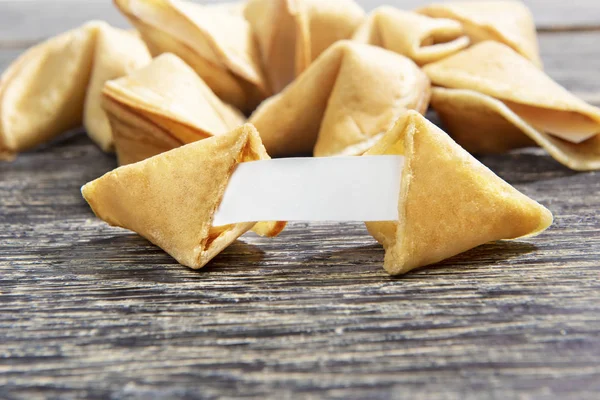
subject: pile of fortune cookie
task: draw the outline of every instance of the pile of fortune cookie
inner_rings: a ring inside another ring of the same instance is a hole
[[[161,248],[184,265],[198,270],[248,230],[271,238],[284,230],[286,223],[269,221],[216,226],[211,225],[232,172],[238,163],[312,153],[315,157],[393,155],[405,156],[396,221],[366,222],[369,233],[385,247],[384,268],[395,275],[440,261],[490,241],[537,235],[553,223],[551,212],[504,181],[470,155],[506,152],[519,147],[540,146],[560,164],[577,171],[600,170],[600,110],[577,98],[543,72],[532,15],[522,3],[512,0],[434,3],[411,12],[384,6],[367,13],[352,0],[251,0],[241,3],[204,5],[180,0],[114,0],[115,5],[136,29],[125,31],[95,20],[30,48],[5,70],[0,81],[0,158],[7,161],[80,125],[103,151],[116,153],[120,167],[85,185],[81,192],[97,216],[112,225],[133,230]],[[446,133],[422,116],[430,106],[438,115]]]

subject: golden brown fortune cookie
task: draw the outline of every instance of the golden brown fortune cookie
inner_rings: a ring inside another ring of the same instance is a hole
[[[90,137],[105,151],[112,150],[113,142],[109,124],[100,104],[100,95],[104,81],[121,76],[150,62],[150,56],[143,42],[134,35],[101,22],[90,22],[81,27],[52,38],[26,51],[5,71],[0,80],[0,153],[8,157],[41,144],[68,130],[84,124]]]
[[[234,168],[238,163],[268,158],[255,129],[250,125],[245,125],[226,134],[199,141],[164,153],[137,163],[120,167],[83,186],[82,194],[97,216],[111,225],[132,230],[163,249],[180,263],[194,269],[201,268],[243,234],[253,227],[255,223],[234,224],[225,226],[213,226],[212,222]],[[273,236],[280,232],[284,224],[271,224]]]
[[[368,230],[386,249],[384,267],[392,275],[402,274],[416,268],[436,263],[485,243],[503,239],[512,239],[539,234],[550,226],[553,220],[551,212],[538,203],[524,195],[496,175],[453,141],[449,136],[416,112],[410,111],[396,122],[396,124],[366,155],[401,155],[405,157],[398,208],[399,221],[365,223]]]
[[[388,6],[383,6],[374,10],[357,30],[353,37],[353,41],[375,45],[408,57],[420,65],[440,60],[466,48],[470,42],[469,38],[465,35],[461,24],[453,20],[441,18],[432,18],[412,12],[404,11]]]
[[[586,103],[573,95],[524,58],[510,48],[497,42],[484,42],[451,57],[426,66],[424,70],[437,88],[433,91],[432,105],[453,137],[468,150],[475,153],[490,153],[507,151],[512,148],[528,146],[535,143],[544,148],[558,161],[575,170],[592,170],[600,168],[600,109]]]
[[[274,93],[278,93],[306,69],[327,47],[340,40],[349,39],[364,17],[364,11],[352,0],[337,0],[333,1],[311,0],[249,0],[245,10],[245,15],[254,30],[260,50],[264,68]]]
[[[540,57],[536,29],[532,15],[528,8],[520,1],[512,0],[502,0],[500,1],[461,1],[430,4],[416,11],[422,14],[436,18],[446,18],[458,21],[463,25],[465,32],[470,38],[473,43],[490,40],[502,43],[510,47],[532,62],[538,67],[542,68],[542,62]]]
[[[209,5],[201,5],[179,0],[114,0],[116,5],[139,31],[154,57],[166,52],[175,53],[196,71],[219,98],[245,112],[251,111],[270,93],[261,69],[259,52],[249,24],[243,17],[228,7]]]
[[[120,165],[136,162],[179,146],[210,137],[226,133],[243,124],[246,120],[240,112],[220,100],[194,71],[174,54],[166,53],[155,59],[147,66],[119,79],[107,82],[103,92],[104,100],[103,104],[111,123]]]
[[[408,108],[423,112],[427,109],[430,95],[430,83],[424,73],[410,59],[378,47],[346,41],[340,41],[329,48],[302,74],[281,93],[267,100],[255,111],[250,120],[257,128],[269,153],[276,157],[314,151],[314,156],[355,155],[361,154],[373,145]]]

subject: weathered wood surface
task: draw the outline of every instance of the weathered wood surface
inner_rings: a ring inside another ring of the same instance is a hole
[[[392,279],[382,269],[383,251],[360,224],[293,224],[278,238],[271,240],[247,235],[198,273],[180,266],[156,247],[126,231],[106,226],[95,218],[79,194],[79,186],[116,166],[114,157],[101,153],[80,131],[0,166],[0,398],[202,398],[227,397],[436,398],[518,398],[597,399],[600,392],[600,183],[598,172],[578,173],[565,169],[540,150],[526,150],[507,155],[483,157],[482,161],[522,191],[550,207],[557,219],[551,230],[536,239],[487,244],[436,266]],[[600,105],[598,32],[543,33],[540,44],[548,73],[567,87]],[[47,33],[75,20],[76,11],[45,15],[45,26],[31,27]],[[579,2],[583,7],[568,18],[587,18],[598,2]],[[0,69],[20,53],[20,49],[0,49]],[[16,19],[0,8],[0,33]],[[19,13],[37,2],[23,2]]]
[[[524,192],[552,208],[557,221],[547,233],[536,239],[486,245],[430,268],[392,279],[381,270],[383,252],[360,224],[293,224],[278,238],[270,240],[249,235],[225,251],[205,270],[197,273],[180,266],[145,240],[96,220],[79,195],[79,186],[114,166],[113,158],[103,154],[81,135],[19,158],[14,164],[0,164],[0,355],[0,398],[71,397],[155,397],[180,398],[247,395],[280,398],[289,393],[337,398],[387,398],[392,396],[462,398],[595,398],[600,388],[600,225],[597,212],[600,183],[597,173],[577,174],[562,167],[538,150],[506,156],[486,157],[483,161]]]

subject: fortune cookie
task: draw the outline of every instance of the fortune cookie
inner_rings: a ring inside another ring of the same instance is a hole
[[[254,112],[249,121],[257,127],[269,154],[279,156],[310,152],[314,149],[315,156],[358,155],[370,148],[394,123],[408,108],[423,112],[427,109],[430,95],[430,83],[424,73],[408,58],[374,46],[344,41],[340,41],[329,48],[303,73],[281,93],[267,100]]]
[[[114,0],[117,6],[138,30],[153,55],[157,56],[166,52],[174,53],[181,58],[199,74],[206,83],[220,99],[246,112],[252,111],[260,102],[270,94],[261,67],[259,52],[249,23],[231,7],[217,6],[206,6],[178,0]]]
[[[5,71],[0,80],[0,153],[8,157],[41,144],[68,130],[84,124],[90,137],[105,151],[112,150],[113,142],[109,124],[100,104],[101,91],[105,81],[122,76],[133,70],[150,62],[151,58],[143,42],[133,34],[110,26],[102,22],[92,22],[50,39],[26,51]]]
[[[462,52],[438,62],[427,65],[424,69],[434,84],[441,87],[434,90],[432,104],[452,136],[468,150],[475,153],[490,153],[507,151],[512,148],[527,146],[535,143],[544,148],[558,161],[575,170],[592,170],[600,168],[600,109],[586,103],[573,95],[524,58],[510,48],[497,42],[488,41],[476,45]]]
[[[401,155],[405,157],[401,180],[398,221],[366,223],[367,229],[386,249],[384,267],[392,275],[402,274],[416,268],[436,263],[485,243],[503,239],[512,239],[539,234],[552,224],[553,217],[549,210],[521,193],[497,176],[458,145],[446,134],[415,111],[410,111],[365,154],[370,155]]]
[[[251,125],[245,125],[226,134],[199,141],[158,155],[137,163],[120,167],[83,186],[82,193],[96,215],[111,225],[132,230],[163,249],[180,263],[194,269],[201,268],[240,236],[252,228],[256,223],[246,223],[215,227],[211,224],[230,177],[237,163],[268,158],[257,132]],[[273,223],[269,234],[276,235],[283,229],[284,223]]]
[[[536,29],[531,12],[521,1],[511,0],[503,0],[499,1],[461,1],[430,4],[417,10],[417,12],[435,18],[446,18],[458,21],[463,25],[465,32],[470,38],[473,43],[490,40],[502,43],[510,47],[532,62],[538,67],[542,68],[542,62],[540,57]]]
[[[246,122],[244,116],[232,107],[222,102],[193,70],[174,54],[166,53],[155,59],[147,66],[119,79],[107,82],[103,91],[104,100],[103,104],[111,123],[120,165],[136,162],[179,146],[210,137],[226,133]]]
[[[378,46],[405,56],[422,65],[442,59],[466,48],[470,42],[469,38],[465,36],[462,25],[458,22],[453,20],[440,18],[432,18],[412,12],[399,10],[388,6],[384,6],[376,9],[372,12],[354,34],[353,41]]]
[[[349,39],[364,17],[364,11],[353,0],[249,0],[245,9],[245,17],[250,23],[256,35],[264,67],[271,87],[274,93],[278,93],[306,69],[327,47],[340,40]]]

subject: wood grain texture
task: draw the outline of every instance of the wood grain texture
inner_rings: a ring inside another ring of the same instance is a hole
[[[82,132],[73,132],[44,147],[20,156],[14,163],[0,163],[0,399],[71,398],[164,398],[181,399],[222,397],[384,399],[392,398],[499,399],[598,399],[600,387],[600,174],[571,172],[538,149],[528,149],[501,156],[482,157],[483,162],[523,192],[549,207],[557,218],[551,229],[538,238],[487,244],[435,266],[392,279],[382,270],[383,251],[360,224],[293,224],[277,239],[264,239],[248,233],[198,273],[177,265],[170,257],[140,237],[97,221],[79,194],[79,186],[115,167],[115,158],[98,150]],[[598,32],[541,34],[541,46],[546,69],[552,77],[590,101],[600,104]],[[0,50],[0,70],[20,53],[19,49]],[[0,12],[0,22],[4,22],[7,14]]]
[[[63,0],[59,1],[51,0],[0,0],[0,12],[2,24],[0,24],[0,45],[11,46],[34,42],[59,33],[93,19],[101,19],[120,27],[128,26],[127,22],[114,7],[111,0]],[[525,4],[532,10],[538,27],[543,30],[564,29],[600,28],[600,2],[593,0],[524,0]],[[387,4],[404,9],[413,9],[432,2],[428,0],[355,0],[368,11],[382,4]],[[222,0],[193,0],[199,3],[213,3],[226,2]]]
[[[584,32],[544,33],[539,34],[540,49],[546,73],[559,83],[586,100],[593,103],[600,104],[600,52],[597,47],[600,42],[600,31]]]
[[[248,235],[225,251],[201,273],[186,269],[141,238],[97,221],[78,193],[80,185],[114,167],[115,160],[99,151],[81,134],[24,156],[11,164],[0,164],[0,338],[0,398],[48,396],[120,398],[127,397],[212,398],[218,394],[281,398],[291,394],[338,398],[386,398],[402,394],[410,397],[479,398],[594,398],[600,388],[600,267],[600,224],[597,213],[600,184],[597,173],[577,174],[562,167],[538,149],[483,159],[485,163],[526,193],[548,206],[557,215],[553,228],[537,239],[485,245],[433,267],[392,279],[382,269],[383,252],[360,224],[293,224],[278,238],[271,240]]]

